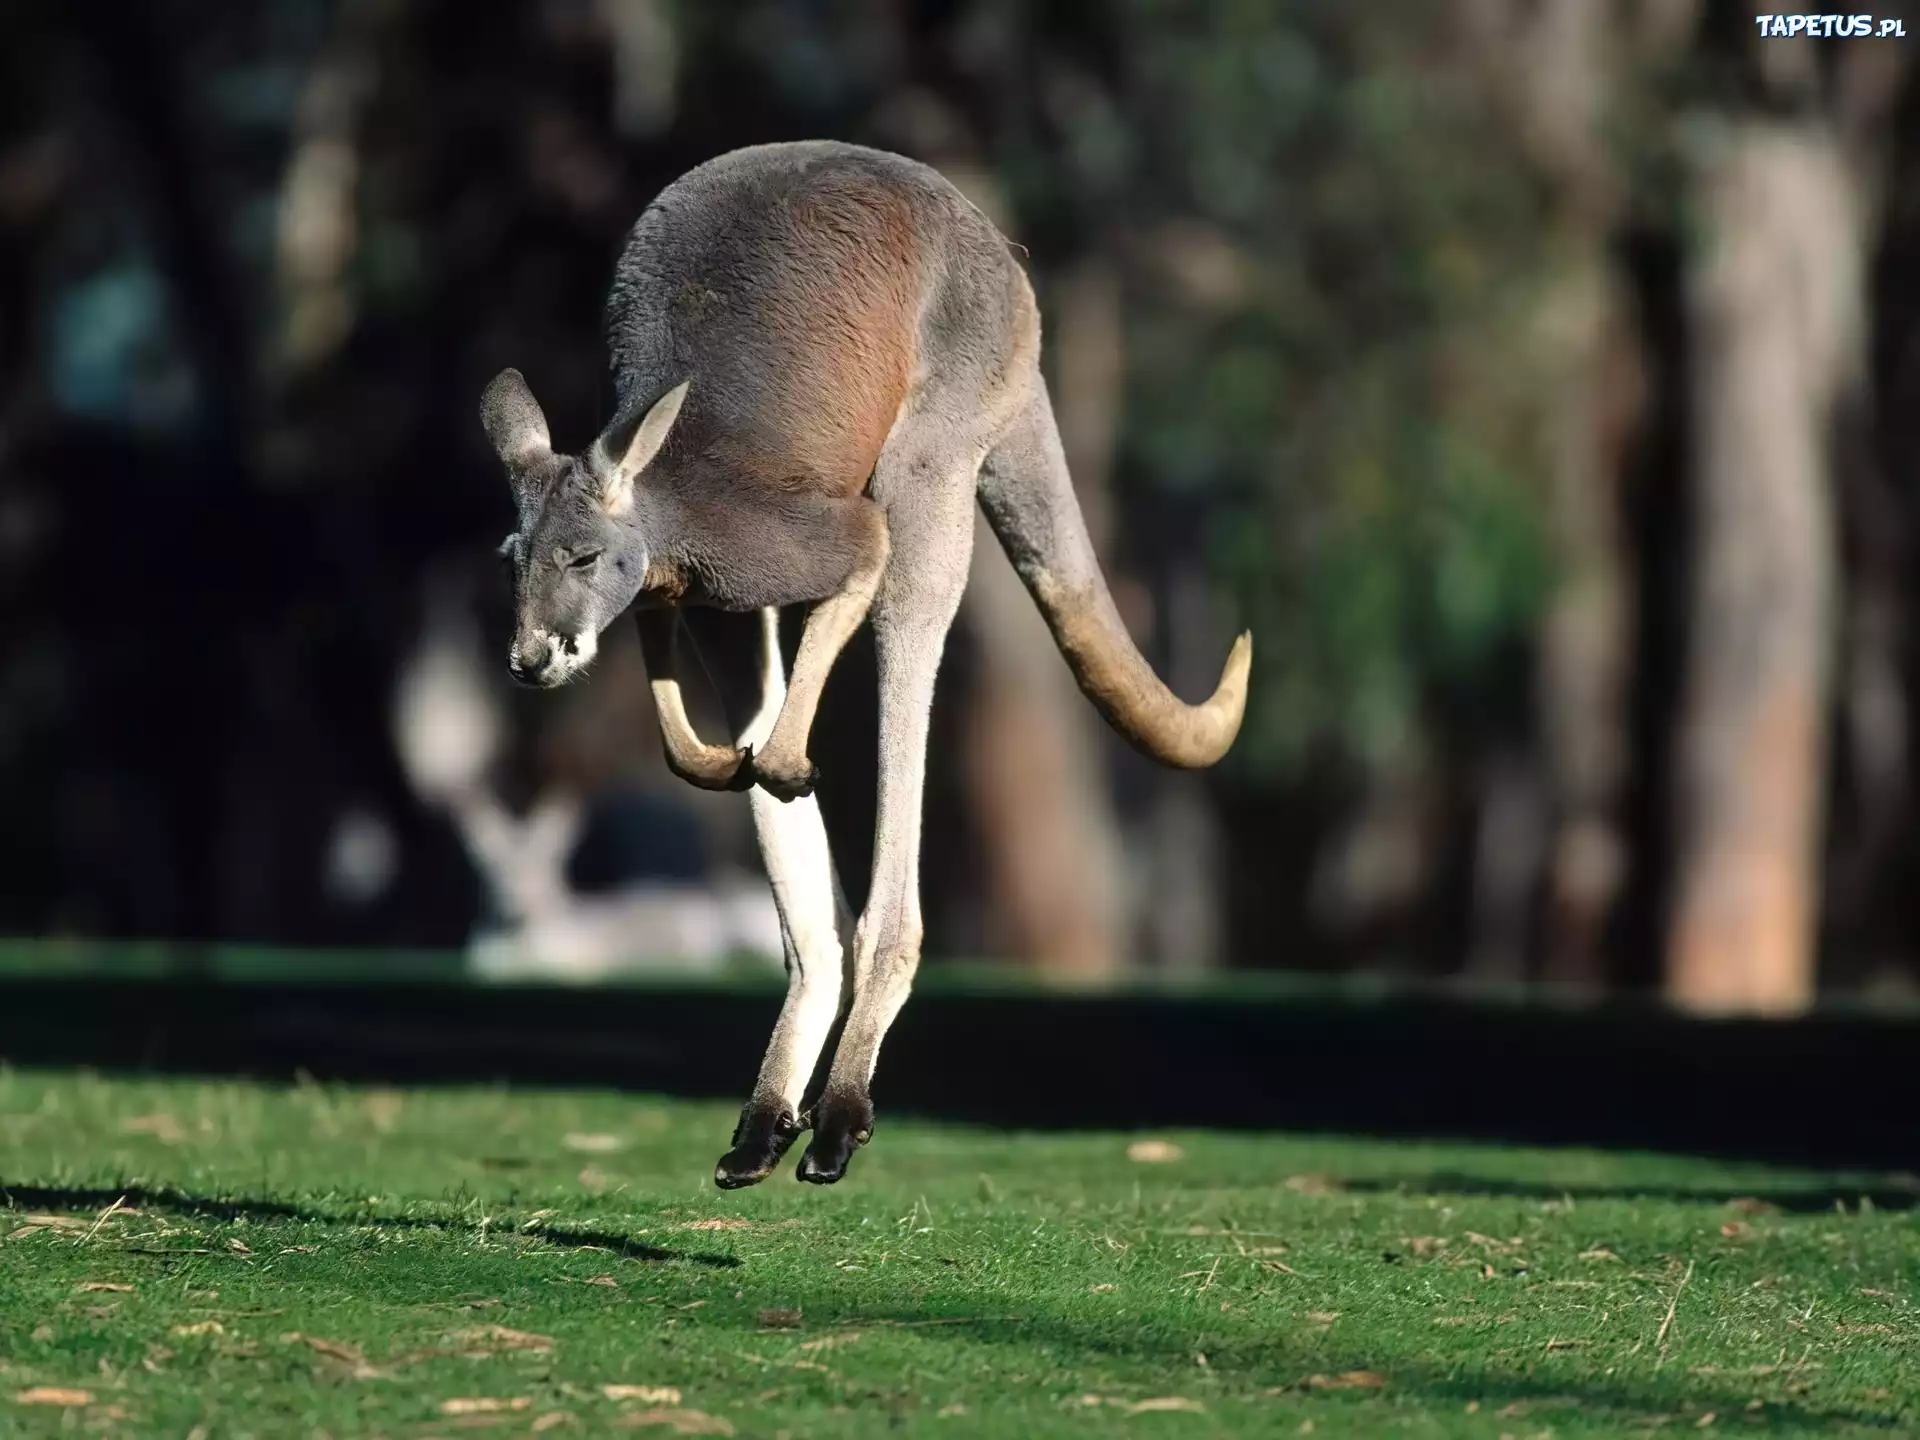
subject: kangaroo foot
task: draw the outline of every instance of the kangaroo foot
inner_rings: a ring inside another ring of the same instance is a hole
[[[716,1166],[715,1182],[722,1189],[742,1188],[762,1181],[778,1164],[795,1138],[806,1128],[805,1122],[782,1104],[750,1102],[742,1113],[732,1139],[732,1147]]]
[[[842,1178],[855,1149],[871,1140],[875,1112],[864,1087],[858,1094],[824,1095],[814,1114],[813,1138],[798,1167],[797,1178],[807,1183],[832,1184]]]

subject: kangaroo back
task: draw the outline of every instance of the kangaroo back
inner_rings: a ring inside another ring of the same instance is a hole
[[[617,268],[604,322],[622,407],[648,404],[664,386],[694,377],[671,443],[682,455],[701,456],[709,477],[762,490],[851,495],[864,487],[915,377],[929,230],[939,224],[934,172],[897,157],[851,146],[812,142],[737,150],[697,168],[664,189],[636,223]]]

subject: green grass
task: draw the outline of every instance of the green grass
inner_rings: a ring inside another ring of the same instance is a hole
[[[1653,1157],[1200,1133],[1167,1135],[1177,1159],[1130,1159],[1127,1135],[1013,1135],[910,1123],[887,1116],[844,1184],[820,1191],[781,1175],[755,1190],[724,1195],[707,1178],[732,1124],[729,1108],[604,1094],[480,1089],[413,1091],[129,1081],[0,1070],[0,1416],[0,1433],[206,1437],[629,1433],[784,1436],[1613,1435],[1700,1429],[1771,1434],[1920,1433],[1920,1230],[1900,1182]],[[88,1392],[85,1407],[20,1403],[39,1386]],[[608,1386],[672,1387],[680,1398],[608,1398]],[[478,1399],[522,1408],[442,1414],[444,1401]]]

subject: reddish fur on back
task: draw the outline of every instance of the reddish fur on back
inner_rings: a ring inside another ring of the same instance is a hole
[[[781,359],[752,419],[752,434],[727,447],[739,472],[783,489],[807,488],[841,496],[855,494],[866,484],[912,382],[916,362],[921,273],[912,198],[857,171],[820,176],[784,205],[784,235],[792,261],[761,296],[762,317]]]

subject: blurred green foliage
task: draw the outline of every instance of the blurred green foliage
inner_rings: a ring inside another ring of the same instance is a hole
[[[1355,7],[1308,0],[1128,0],[1117,23],[1124,57],[1114,114],[1091,122],[1127,154],[1126,222],[1142,239],[1128,306],[1130,362],[1119,481],[1128,506],[1193,507],[1203,516],[1207,567],[1230,591],[1229,613],[1257,632],[1256,691],[1236,763],[1268,779],[1285,779],[1327,754],[1371,766],[1421,744],[1423,708],[1438,688],[1468,687],[1532,631],[1552,589],[1553,559],[1545,516],[1539,378],[1528,301],[1552,270],[1544,192],[1463,65],[1440,63],[1442,9],[1408,3]]]

